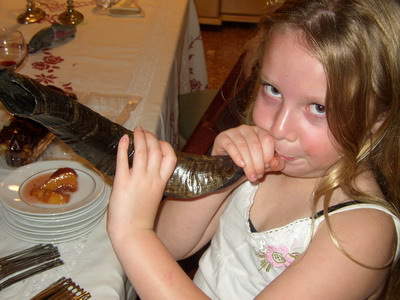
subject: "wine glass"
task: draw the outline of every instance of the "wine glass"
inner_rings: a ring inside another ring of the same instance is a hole
[[[37,22],[45,18],[46,14],[43,10],[35,6],[35,4],[33,0],[27,0],[27,7],[26,11],[18,16],[17,19],[18,23],[23,24],[28,24]]]
[[[60,14],[58,19],[60,23],[67,25],[71,25],[76,24],[74,25],[80,24],[84,19],[84,15],[74,9],[74,7],[73,0],[67,0],[67,10],[61,14]]]
[[[22,65],[24,61],[28,54],[26,43],[24,38],[21,32],[17,30],[12,29],[8,29],[2,28],[0,31],[0,68],[6,68],[13,71]]]
[[[96,0],[96,7],[102,9],[102,10],[106,10],[110,8],[114,5],[120,1],[121,0]]]

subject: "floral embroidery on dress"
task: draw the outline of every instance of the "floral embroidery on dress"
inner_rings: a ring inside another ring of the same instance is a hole
[[[264,249],[258,252],[258,255],[261,261],[261,269],[265,269],[267,273],[273,268],[285,268],[289,266],[301,253],[295,252],[290,252],[288,248],[284,245],[278,246],[272,246],[266,245]]]

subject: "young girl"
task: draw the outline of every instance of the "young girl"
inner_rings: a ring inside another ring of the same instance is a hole
[[[176,158],[170,144],[157,141],[153,135],[139,128],[134,131],[136,153],[132,169],[128,167],[127,150],[128,138],[123,136],[119,145],[116,175],[109,208],[108,229],[112,243],[129,279],[142,299],[255,299],[382,299],[400,299],[393,295],[397,291],[400,222],[398,213],[400,185],[399,131],[400,63],[398,52],[400,48],[400,7],[396,0],[288,0],[271,8],[260,24],[260,30],[248,52],[250,71],[258,76],[259,88],[249,111],[249,124],[228,130],[216,137],[212,155],[228,154],[245,172],[246,178],[239,184],[205,197],[185,201],[168,199],[159,207],[163,189],[174,168]],[[211,245],[201,258],[193,283],[175,261],[195,253],[211,240]]]

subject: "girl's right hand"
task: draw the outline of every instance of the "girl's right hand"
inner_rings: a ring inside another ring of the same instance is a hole
[[[275,156],[275,143],[273,137],[266,131],[256,126],[243,125],[222,132],[215,138],[212,155],[229,155],[237,165],[243,168],[246,176],[252,182],[256,181],[264,176],[265,172],[270,171],[281,171],[284,167],[284,162],[282,159]]]
[[[175,167],[176,161],[176,155],[171,145],[166,142],[158,140],[154,135],[147,131],[140,128],[135,128],[134,133],[134,141],[135,153],[132,168],[129,167],[127,151],[129,144],[129,140],[128,136],[123,136],[120,141],[118,146],[116,172],[108,211],[107,227],[111,238],[116,237],[120,237],[133,236],[133,232],[139,229],[149,230],[153,230],[154,223],[159,205],[163,195],[163,191]]]

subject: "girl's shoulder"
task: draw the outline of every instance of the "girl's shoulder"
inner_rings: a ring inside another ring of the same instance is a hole
[[[300,255],[265,291],[270,292],[274,290],[279,291],[286,287],[288,280],[292,280],[290,286],[292,290],[296,290],[302,299],[317,287],[318,292],[309,298],[317,299],[318,295],[331,295],[338,298],[349,297],[353,299],[370,299],[381,292],[388,274],[394,256],[393,247],[396,243],[396,227],[398,227],[398,219],[389,212],[377,205],[357,204],[346,206],[330,212],[328,220],[322,216],[317,219],[318,225],[314,236],[308,246],[307,250]]]
[[[364,203],[352,201],[337,205],[330,208],[328,222],[323,214],[317,215],[317,221],[319,224],[315,237],[323,235],[335,241],[337,248],[357,261],[367,266],[376,267],[385,265],[394,257],[398,260],[400,253],[400,248],[398,242],[400,239],[400,219],[386,208],[377,204]],[[396,249],[393,254],[394,244]]]
[[[357,195],[347,195],[340,190],[337,190],[333,195],[333,204],[328,209],[329,221],[326,221],[323,211],[319,211],[316,216],[317,223],[324,221],[331,228],[330,232],[336,231],[335,227],[348,227],[342,233],[343,236],[355,234],[361,235],[364,239],[373,238],[377,242],[381,241],[384,243],[385,236],[391,239],[394,237],[400,237],[400,224],[399,215],[394,213],[387,208],[384,203],[375,202],[367,203],[364,201],[357,201]],[[355,184],[358,190],[368,195],[373,195],[379,199],[385,199],[373,174],[369,170],[360,174],[356,179]]]

